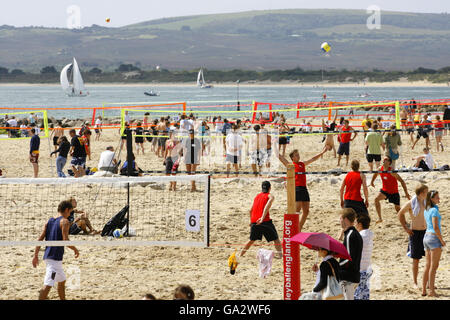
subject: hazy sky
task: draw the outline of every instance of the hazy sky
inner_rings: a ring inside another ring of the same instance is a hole
[[[70,15],[67,11],[72,4],[79,7],[81,12],[80,17],[81,26],[90,26],[94,24],[115,27],[161,18],[201,14],[239,12],[240,11],[274,9],[303,8],[320,8],[365,9],[372,5],[377,5],[382,10],[393,11],[438,13],[445,12],[450,12],[450,0],[316,0],[312,1],[294,0],[161,0],[157,1],[153,0],[0,0],[0,25],[29,26],[66,27]],[[111,18],[111,22],[107,24],[104,19]]]

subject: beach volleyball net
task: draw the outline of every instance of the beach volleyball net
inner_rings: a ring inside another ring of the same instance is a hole
[[[45,138],[49,137],[49,131],[47,110],[35,110],[37,111],[17,112],[12,112],[0,113],[0,117],[4,119],[0,127],[0,140],[19,139],[28,139],[32,137],[31,130],[34,128],[37,134],[41,137]]]
[[[119,125],[120,122],[121,112],[122,109],[131,109],[129,110],[137,109],[144,110],[148,111],[154,109],[160,109],[169,110],[174,114],[178,114],[186,112],[186,102],[175,102],[165,103],[151,104],[144,102],[123,102],[121,103],[103,103],[101,107],[97,107],[92,109],[92,117],[91,124],[95,126],[95,122],[100,116],[104,122],[110,125],[115,124]],[[153,117],[158,116],[166,115],[166,113],[153,113]],[[142,119],[133,119],[136,120],[144,121],[144,114],[142,114]],[[154,118],[149,117],[149,122]]]
[[[29,179],[0,179],[1,196],[0,201],[0,215],[2,219],[0,226],[0,246],[90,245],[111,246],[162,245],[207,247],[209,236],[209,177],[205,175],[193,175],[191,176],[161,176],[110,178],[111,177],[52,179],[45,178]],[[111,229],[109,234],[86,234],[82,231],[75,235],[69,234],[70,241],[41,242],[37,240],[49,218],[59,216],[57,209],[60,202],[72,197],[77,201],[77,210],[83,211],[86,215],[75,212],[74,217],[77,228],[72,226],[74,233],[86,217],[93,229],[101,231]],[[177,192],[168,191],[171,180],[176,183]],[[192,182],[196,185],[197,192],[191,192]],[[121,230],[115,234],[110,234],[117,229]],[[112,220],[108,228],[104,227]],[[124,225],[124,218],[128,220]]]

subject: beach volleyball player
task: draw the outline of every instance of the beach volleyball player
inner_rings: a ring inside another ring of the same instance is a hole
[[[300,162],[300,155],[297,149],[293,150],[289,155],[290,159],[292,160],[292,164],[294,164],[295,170],[296,176],[295,174],[296,207],[296,212],[302,211],[302,215],[299,222],[299,233],[301,231],[309,213],[310,204],[310,200],[309,193],[307,187],[305,174],[300,174],[306,172],[306,166],[312,163],[322,157],[322,155],[331,149],[329,146],[325,146],[321,152],[310,159],[304,162]],[[291,163],[279,154],[279,159],[287,168]]]
[[[275,199],[275,197],[270,193],[271,185],[269,181],[264,181],[262,184],[262,192],[257,195],[254,199],[253,204],[250,210],[250,239],[241,251],[240,256],[242,257],[253,244],[257,240],[262,240],[262,236],[264,236],[268,242],[274,241],[277,252],[275,255],[276,258],[282,258],[281,243],[278,234],[272,221],[269,214],[269,211]]]
[[[61,300],[65,300],[65,286],[66,278],[62,264],[64,252],[64,246],[59,246],[53,247],[47,246],[44,255],[43,259],[46,263],[46,272],[43,289],[39,291],[39,300],[46,300],[50,290],[57,281],[58,287],[57,285],[58,294]],[[41,234],[38,239],[39,242],[44,240],[48,241],[69,241],[69,231],[70,223],[68,219],[73,208],[71,201],[62,201],[58,206],[58,216],[50,218],[45,225]],[[33,267],[36,268],[39,262],[39,256],[40,246],[36,246],[34,256],[32,262]],[[76,259],[80,254],[75,246],[68,246],[72,251],[73,249]]]
[[[340,199],[342,208],[351,208],[355,210],[357,214],[363,214],[368,215],[368,211],[367,209],[369,205],[368,198],[368,190],[366,182],[366,178],[364,174],[359,171],[360,164],[358,160],[352,160],[351,165],[352,170],[347,174],[342,183],[340,191]],[[361,186],[364,192],[365,200],[361,197]]]
[[[398,181],[402,186],[406,196],[410,201],[410,196],[408,192],[406,184],[402,178],[396,173],[374,173],[370,185],[375,188],[374,182],[378,175],[380,175],[382,182],[382,188],[377,196],[374,200],[378,218],[377,224],[382,222],[381,211],[381,206],[380,202],[383,200],[387,200],[394,205],[397,213],[400,211],[400,196],[398,190]],[[383,165],[377,170],[382,171],[388,171],[395,170],[391,167],[392,163],[392,160],[389,156],[385,156],[383,160]]]

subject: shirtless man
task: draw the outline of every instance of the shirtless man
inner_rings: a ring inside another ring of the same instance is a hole
[[[58,142],[59,138],[63,136],[64,134],[64,130],[60,121],[57,122],[57,127],[53,130],[52,131],[51,136],[53,136],[53,144],[56,151],[58,147]]]
[[[165,137],[159,137],[158,140],[158,147],[156,153],[157,156],[162,158],[164,157],[165,145],[167,138]],[[156,127],[157,132],[158,130],[158,135],[163,136],[165,136],[167,133],[167,129],[165,119],[162,117],[160,120],[160,121]]]
[[[424,216],[424,212],[426,208],[426,199],[428,191],[428,186],[421,184],[415,190],[415,196],[402,207],[398,213],[398,217],[401,224],[406,233],[409,235],[408,254],[413,260],[412,265],[412,269],[414,286],[419,289],[417,279],[419,267],[419,261],[425,254],[423,242],[427,227]],[[411,221],[410,227],[407,225],[405,215],[408,210]]]

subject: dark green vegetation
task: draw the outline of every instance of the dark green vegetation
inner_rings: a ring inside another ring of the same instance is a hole
[[[449,81],[448,69],[450,46],[450,15],[438,14],[392,12],[381,12],[381,29],[369,30],[366,25],[369,15],[363,10],[293,10],[262,11],[182,17],[156,20],[118,28],[106,28],[95,25],[78,30],[33,27],[17,28],[6,26],[0,27],[0,65],[9,69],[8,77],[0,69],[0,81],[53,82],[58,78],[50,69],[43,73],[45,66],[54,67],[58,72],[76,56],[87,82],[148,81],[195,81],[197,68],[205,66],[208,70],[205,74],[207,81],[285,80],[316,81],[321,77],[320,70],[324,68],[326,80],[335,81],[357,81],[363,78],[380,81],[387,81],[405,77],[411,80],[426,79],[440,82]],[[326,40],[333,48],[329,57],[323,56],[319,45]],[[19,74],[22,70],[35,76]],[[155,66],[161,66],[161,71],[155,71]]]

